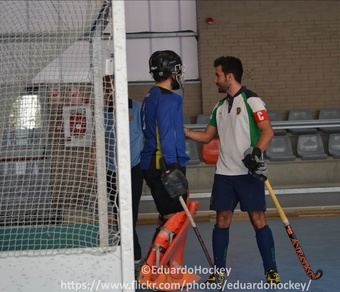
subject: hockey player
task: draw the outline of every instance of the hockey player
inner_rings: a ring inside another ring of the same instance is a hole
[[[167,169],[178,168],[185,173],[185,166],[189,158],[185,152],[185,140],[183,126],[183,104],[182,97],[174,93],[172,90],[182,87],[182,63],[180,58],[174,51],[156,51],[151,56],[149,62],[150,72],[156,82],[144,99],[142,107],[142,124],[144,135],[144,147],[141,154],[141,166],[145,180],[150,188],[159,213],[163,217],[183,210],[178,200],[171,199],[167,193],[161,181],[162,170]]]
[[[214,228],[212,241],[215,266],[219,268],[225,268],[227,251],[229,240],[229,228],[232,221],[233,212],[238,202],[242,211],[247,211],[255,232],[257,244],[262,258],[266,280],[271,283],[279,283],[280,279],[277,269],[273,236],[270,228],[267,224],[265,214],[265,198],[264,183],[253,175],[261,175],[266,168],[266,164],[263,158],[263,153],[267,148],[271,140],[273,133],[265,106],[262,100],[253,92],[241,85],[243,69],[241,61],[237,58],[229,56],[216,59],[214,63],[216,84],[220,92],[224,92],[228,95],[216,104],[207,127],[203,132],[192,131],[185,128],[185,133],[188,138],[205,143],[211,141],[218,133],[220,140],[219,158],[216,167],[211,202],[211,209],[216,211],[216,223]],[[210,275],[208,282],[219,282],[224,281],[223,276]]]
[[[155,83],[144,99],[141,112],[144,137],[144,147],[141,154],[141,165],[144,179],[149,187],[159,213],[159,227],[156,232],[146,263],[150,266],[154,265],[158,266],[162,256],[171,242],[171,238],[175,237],[179,233],[186,218],[179,200],[171,198],[164,187],[161,177],[165,170],[169,170],[178,169],[184,173],[186,164],[189,159],[185,151],[185,139],[183,127],[183,104],[182,97],[172,91],[182,87],[183,78],[182,71],[182,63],[181,59],[175,52],[168,50],[154,52],[149,59],[149,69]],[[179,266],[183,264],[183,254],[186,234],[183,234],[183,238],[182,242],[174,253],[171,260],[171,265]],[[187,283],[197,277],[185,278]],[[185,201],[188,194],[183,194]]]

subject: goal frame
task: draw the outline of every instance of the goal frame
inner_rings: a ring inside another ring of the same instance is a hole
[[[94,67],[95,115],[94,120],[99,127],[96,131],[96,138],[98,149],[96,146],[96,158],[98,181],[98,194],[99,232],[100,239],[99,246],[94,248],[67,249],[57,250],[48,253],[33,251],[30,256],[18,252],[8,253],[6,257],[1,258],[2,262],[0,272],[3,276],[2,291],[12,291],[24,287],[25,291],[60,291],[63,283],[72,283],[84,284],[97,287],[100,282],[115,283],[122,283],[121,289],[117,290],[117,286],[106,291],[134,291],[134,275],[131,186],[129,131],[126,50],[125,12],[124,1],[101,0],[112,5],[112,29],[113,33],[112,46],[114,53],[115,99],[116,105],[115,109],[117,144],[117,188],[119,192],[119,218],[120,246],[108,247],[108,221],[106,183],[102,178],[106,177],[105,162],[105,145],[97,141],[104,141],[103,128],[99,130],[100,125],[103,125],[103,113],[100,109],[103,105],[103,93],[102,76],[97,65],[101,56],[97,54],[92,61]],[[94,33],[93,40],[93,53],[97,50],[98,41]]]

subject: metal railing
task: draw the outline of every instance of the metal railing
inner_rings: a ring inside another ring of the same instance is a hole
[[[318,129],[327,128],[340,128],[340,119],[325,119],[321,120],[305,120],[283,121],[275,121],[271,122],[272,126],[274,130],[287,129],[297,129],[320,128]],[[275,190],[279,194],[300,194],[323,193],[331,193],[340,192],[340,186],[338,187],[313,187],[309,188],[305,187],[299,188],[286,188]],[[205,129],[207,125],[205,124],[185,124],[185,127],[192,129],[197,130]],[[191,195],[192,198],[209,198],[211,193],[196,193]],[[150,200],[149,196],[144,196],[143,200]]]
[[[274,130],[285,129],[297,129],[318,128],[340,128],[340,119],[325,119],[323,120],[307,120],[285,121],[272,121],[271,123]],[[208,125],[204,124],[185,124],[185,127],[192,129],[203,129]]]

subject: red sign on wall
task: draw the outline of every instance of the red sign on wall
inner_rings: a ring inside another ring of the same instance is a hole
[[[69,123],[70,125],[70,129],[71,135],[77,136],[81,136],[86,134],[86,115],[77,112],[70,115]]]
[[[89,105],[83,106],[64,106],[63,111],[64,128],[65,142],[65,146],[78,147],[86,147],[91,145],[92,123],[92,118],[91,109]]]

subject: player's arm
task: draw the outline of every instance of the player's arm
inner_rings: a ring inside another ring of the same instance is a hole
[[[273,136],[273,131],[270,122],[268,114],[266,110],[263,102],[260,98],[256,97],[248,98],[248,102],[253,112],[254,121],[255,121],[260,131],[260,135],[255,147],[251,147],[245,151],[244,156],[243,163],[248,169],[250,173],[259,175],[263,175],[267,169],[265,161],[262,153],[266,150],[270,143]]]
[[[256,144],[256,147],[260,149],[263,152],[267,149],[269,145],[274,134],[271,125],[268,114],[263,101],[258,97],[252,97],[248,99],[248,103],[250,106],[253,112],[253,117],[260,131],[260,136]]]
[[[215,106],[210,117],[210,119],[207,126],[204,131],[194,131],[190,129],[186,128],[184,128],[184,132],[186,137],[201,143],[209,143],[217,134],[217,121],[216,117],[218,108],[221,103],[221,101],[215,105]]]
[[[177,163],[176,134],[176,119],[178,118],[177,105],[176,100],[164,99],[163,103],[158,105],[157,112],[157,120],[156,122],[159,134],[159,138],[161,150],[164,160],[167,165],[171,164],[175,164]]]
[[[184,128],[184,132],[186,137],[190,139],[194,140],[198,142],[204,143],[208,143],[217,135],[217,131],[216,127],[212,126],[213,125],[208,125],[204,131],[194,131],[188,128]]]
[[[242,160],[244,164],[248,169],[250,173],[255,174],[261,176],[265,175],[267,168],[264,158],[263,154],[269,145],[273,136],[273,131],[269,120],[267,114],[265,110],[260,112],[264,118],[260,121],[255,118],[255,120],[260,131],[260,136],[254,148],[252,147],[246,150],[245,155],[243,160]],[[255,116],[259,114],[259,112],[255,112],[254,115]]]
[[[260,130],[260,136],[256,146],[257,147],[263,152],[267,149],[274,135],[269,119],[257,123],[258,126]]]

